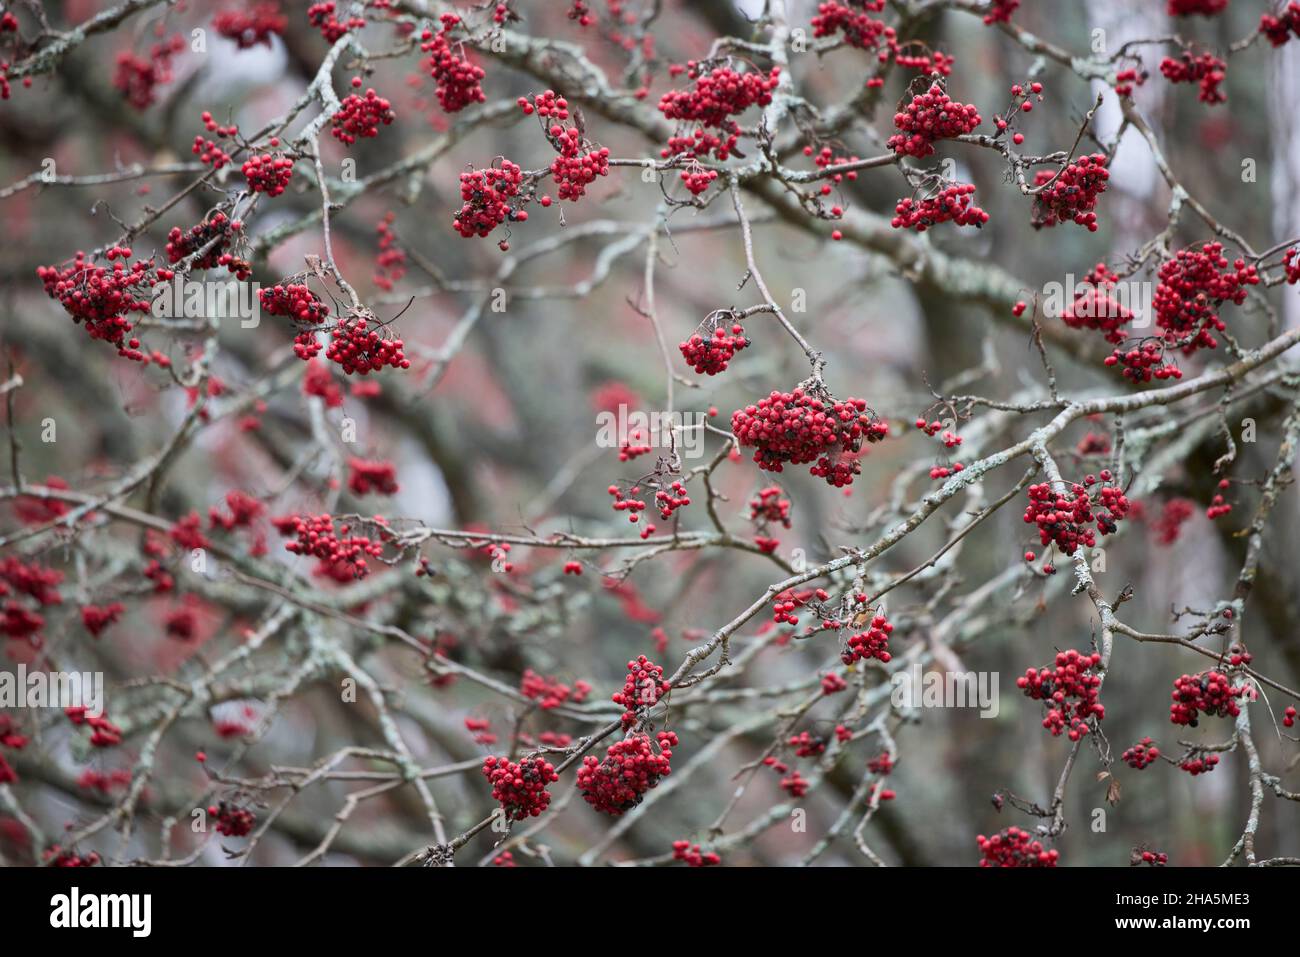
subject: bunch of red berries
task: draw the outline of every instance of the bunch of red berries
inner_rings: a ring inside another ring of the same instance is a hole
[[[1071,161],[1058,173],[1042,169],[1035,174],[1035,188],[1043,188],[1035,196],[1031,222],[1035,228],[1052,227],[1060,223],[1072,221],[1095,233],[1098,227],[1095,209],[1099,197],[1106,189],[1109,176],[1105,154],[1098,153],[1079,157]]]
[[[259,289],[260,307],[270,315],[287,317],[296,322],[309,325],[318,325],[329,317],[329,306],[304,283],[290,281]]]
[[[846,641],[845,647],[841,653],[841,659],[846,666],[862,659],[875,659],[887,664],[892,659],[888,647],[888,641],[894,627],[885,616],[877,614],[872,618],[867,630],[851,635]]]
[[[785,463],[797,465],[813,462],[810,474],[821,477],[835,487],[848,486],[861,469],[856,458],[844,459],[861,451],[863,440],[873,444],[888,435],[888,424],[869,413],[865,400],[850,398],[836,402],[828,395],[823,399],[799,387],[788,393],[773,391],[770,396],[733,413],[731,425],[740,445],[755,447],[753,459],[761,469],[781,473]]]
[[[252,264],[236,256],[230,250],[231,245],[239,239],[243,228],[242,221],[229,219],[223,212],[219,211],[183,232],[178,226],[170,230],[165,248],[170,265],[192,257],[191,268],[204,270],[224,267],[240,281],[245,281],[251,276]]]
[[[1228,0],[1167,0],[1167,15],[1172,16],[1186,16],[1196,14],[1204,16],[1213,16],[1223,11],[1228,6]]]
[[[871,18],[870,13],[879,13],[884,10],[885,0],[850,0],[850,5],[836,0],[828,0],[819,4],[817,15],[812,18],[813,36],[817,38],[831,36],[843,32],[845,44],[859,49],[876,50],[884,37],[892,39],[894,31],[882,21]]]
[[[246,808],[223,801],[216,805],[211,806],[207,809],[210,817],[215,819],[215,829],[220,834],[233,837],[240,837],[250,834],[256,822],[255,814]]]
[[[485,237],[504,221],[526,218],[526,212],[513,210],[508,201],[518,193],[523,180],[523,173],[519,166],[508,160],[503,160],[500,168],[477,169],[460,175],[460,191],[464,205],[454,218],[453,226],[462,237]]]
[[[1172,359],[1167,359],[1164,342],[1158,339],[1147,338],[1140,341],[1131,348],[1117,348],[1104,359],[1104,366],[1120,368],[1123,377],[1135,383],[1144,383],[1156,379],[1181,378],[1183,372],[1174,364]]]
[[[1274,47],[1280,47],[1288,42],[1292,34],[1300,38],[1300,3],[1295,0],[1291,0],[1286,9],[1275,16],[1266,13],[1261,16],[1259,32],[1264,34]]]
[[[608,175],[610,150],[606,147],[593,148],[585,144],[577,127],[563,128],[557,124],[549,129],[550,139],[560,153],[553,161],[550,168],[560,200],[576,201],[585,195],[586,187],[598,177]]]
[[[1151,737],[1145,737],[1140,741],[1124,751],[1121,758],[1124,763],[1136,770],[1141,770],[1153,763],[1160,757],[1160,749],[1153,744]]]
[[[1169,718],[1174,725],[1198,726],[1199,713],[1214,717],[1236,717],[1240,712],[1237,699],[1246,694],[1246,685],[1233,687],[1229,678],[1220,672],[1211,669],[1194,675],[1184,674],[1175,679]]]
[[[453,48],[448,36],[462,21],[457,14],[443,13],[440,19],[443,28],[436,34],[426,29],[422,35],[421,50],[430,54],[428,69],[437,86],[437,98],[444,111],[450,113],[458,112],[469,105],[486,101],[486,96],[480,85],[486,73],[481,67],[473,64],[464,53]]]
[[[373,88],[368,88],[364,96],[353,92],[342,100],[339,109],[331,117],[331,134],[345,145],[353,145],[358,138],[378,137],[380,125],[390,125],[396,117],[389,100],[380,97]],[[352,80],[352,86],[358,89],[361,85],[361,79],[357,77]]]
[[[984,24],[989,25],[1000,22],[1009,22],[1012,15],[1020,4],[1020,0],[991,0],[991,6],[988,12],[983,17]]]
[[[1283,715],[1283,726],[1289,728],[1293,727],[1297,721],[1297,709],[1293,706],[1287,706]]]
[[[752,344],[745,336],[745,330],[739,322],[734,322],[729,330],[722,324],[716,325],[710,336],[696,332],[687,340],[680,343],[679,348],[688,365],[698,373],[712,376],[725,371],[734,354]]]
[[[221,10],[213,17],[213,26],[219,34],[235,42],[240,49],[246,49],[258,44],[270,46],[272,35],[282,35],[288,24],[288,20],[281,12],[277,4],[270,2],[259,2],[246,9]]]
[[[1210,753],[1194,752],[1180,762],[1179,768],[1194,776],[1209,772],[1215,769],[1220,760],[1218,754]]]
[[[570,700],[577,704],[583,702],[591,690],[591,685],[584,681],[578,680],[572,688],[553,677],[546,678],[530,669],[526,669],[522,678],[519,691],[526,697],[537,701],[541,709],[548,710],[559,706]]]
[[[1202,103],[1213,104],[1226,102],[1226,95],[1219,89],[1226,77],[1226,64],[1222,59],[1207,52],[1196,56],[1184,51],[1178,59],[1165,57],[1160,64],[1161,73],[1172,83],[1199,83],[1200,88],[1198,98]]]
[[[661,155],[665,158],[682,152],[700,158],[711,153],[717,160],[727,160],[735,146],[740,134],[740,127],[731,117],[742,113],[751,106],[766,106],[772,101],[772,92],[779,85],[780,67],[774,67],[767,75],[757,71],[738,72],[729,67],[718,67],[705,73],[701,64],[690,60],[683,71],[695,82],[691,91],[671,90],[660,99],[659,109],[669,119],[700,124],[690,135],[673,135]],[[669,69],[672,75],[678,75],[684,69],[676,66]],[[719,135],[706,131],[716,129]]]
[[[801,798],[806,794],[811,786],[811,782],[804,778],[798,770],[794,770],[788,775],[783,777],[780,782],[780,787],[789,794],[791,798]]]
[[[381,460],[367,460],[352,456],[348,461],[349,469],[348,488],[356,495],[376,494],[385,495],[394,495],[400,490],[396,479],[396,467],[391,461]]]
[[[255,153],[244,162],[241,169],[252,192],[262,192],[273,198],[283,194],[292,176],[294,161],[283,154]]]
[[[101,859],[97,852],[91,852],[85,855],[79,854],[69,849],[62,848],[58,845],[54,845],[43,852],[43,858],[47,865],[53,867],[68,868],[91,867],[100,863]]]
[[[65,714],[74,725],[88,727],[91,731],[90,744],[95,747],[111,747],[120,744],[122,739],[122,729],[109,720],[105,713],[91,714],[85,706],[72,706],[65,709]]]
[[[1134,68],[1130,68],[1116,72],[1114,89],[1118,97],[1130,97],[1136,87],[1144,84],[1148,76],[1147,71]]]
[[[752,106],[766,106],[771,102],[772,92],[779,85],[780,67],[773,67],[767,75],[757,71],[738,72],[730,67],[718,67],[703,73],[701,66],[692,61],[687,64],[687,76],[695,81],[693,88],[687,91],[671,90],[661,97],[659,109],[667,119],[696,122],[708,127],[722,127],[731,116],[740,114]]]
[[[518,98],[516,102],[525,115],[533,115],[554,120],[567,120],[570,116],[567,99],[548,89],[539,94],[535,94],[530,97],[524,96]]]
[[[1049,709],[1042,723],[1053,736],[1058,736],[1068,728],[1067,735],[1074,742],[1090,732],[1089,719],[1094,718],[1098,722],[1104,719],[1104,706],[1097,701],[1102,678],[1094,671],[1102,661],[1099,653],[1086,654],[1072,649],[1057,653],[1054,666],[1027,669],[1025,674],[1017,679],[1017,685],[1028,698],[1045,701]]]
[[[365,28],[366,22],[361,16],[350,16],[345,20],[340,20],[336,14],[336,2],[330,1],[313,3],[308,9],[307,14],[309,23],[319,29],[326,41],[332,44],[336,42],[349,32]]]
[[[503,757],[489,756],[484,761],[482,772],[492,786],[492,797],[500,803],[507,820],[520,821],[540,815],[549,805],[551,797],[546,789],[549,784],[558,781],[559,777],[553,766],[542,757],[526,758],[517,763]]]
[[[155,102],[157,86],[170,82],[173,77],[172,58],[185,49],[184,38],[179,33],[166,41],[153,44],[147,57],[141,57],[128,50],[117,54],[113,85],[130,105],[138,110],[145,110]]]
[[[683,840],[673,841],[673,856],[675,860],[683,861],[692,867],[715,866],[721,863],[721,857],[715,852],[702,852],[699,845]]]
[[[895,114],[894,123],[899,132],[888,140],[887,145],[898,155],[925,157],[934,153],[934,142],[970,133],[980,124],[981,119],[976,106],[951,100],[940,85],[935,82],[926,93],[916,95],[904,111]]]
[[[1073,292],[1073,301],[1061,313],[1062,320],[1073,329],[1094,329],[1103,333],[1106,340],[1114,344],[1122,342],[1125,337],[1125,326],[1135,317],[1130,310],[1110,295],[1109,291],[1118,283],[1118,277],[1103,263],[1098,263],[1084,278]]]
[[[169,271],[152,272],[152,261],[138,261],[128,267],[125,262],[131,255],[131,249],[110,247],[106,255],[114,263],[109,267],[95,266],[86,261],[86,253],[78,251],[73,261],[63,268],[55,266],[38,267],[36,271],[48,297],[58,300],[77,325],[84,323],[90,338],[108,342],[117,348],[118,354],[136,361],[147,361],[136,340],[127,338],[133,328],[131,313],[147,314],[151,311],[152,302],[147,293],[159,279],[172,277]]]
[[[666,520],[670,518],[677,509],[692,504],[686,489],[681,480],[675,480],[668,487],[657,489],[655,496],[655,505],[659,510],[662,519]]]
[[[383,545],[365,536],[351,535],[351,525],[345,523],[336,530],[333,517],[328,514],[314,515],[293,515],[273,520],[278,532],[283,536],[295,536],[294,540],[286,543],[285,549],[294,554],[312,556],[331,566],[348,566],[356,577],[364,577],[369,571],[366,557],[377,557],[383,554]]]
[[[1011,826],[990,837],[978,835],[977,840],[982,856],[979,867],[1056,867],[1060,853],[1054,849],[1048,850],[1027,831]]]
[[[953,184],[918,203],[907,197],[899,200],[891,224],[895,228],[907,228],[922,232],[935,225],[950,221],[959,226],[970,225],[980,227],[989,220],[988,214],[977,206],[972,205],[975,188],[972,184]]]
[[[1157,327],[1163,329],[1168,342],[1181,346],[1189,354],[1199,348],[1217,348],[1217,341],[1212,333],[1226,328],[1217,311],[1223,303],[1243,304],[1247,294],[1247,287],[1260,283],[1257,267],[1239,259],[1230,263],[1222,254],[1223,243],[1215,242],[1182,250],[1160,267],[1152,304]]]
[[[664,670],[661,666],[642,655],[626,664],[628,673],[622,690],[611,696],[611,700],[625,709],[622,719],[622,725],[625,730],[632,727],[636,720],[636,712],[654,705],[672,687],[664,678]]]
[[[93,638],[98,638],[109,627],[115,623],[126,610],[124,605],[120,602],[113,602],[104,606],[86,605],[81,608],[81,616],[83,625]]]
[[[1166,546],[1171,545],[1177,541],[1183,524],[1195,514],[1197,504],[1190,499],[1179,497],[1166,500],[1159,516],[1151,522],[1151,529],[1158,544]]]
[[[792,502],[783,496],[782,490],[775,485],[760,490],[749,502],[751,521],[759,522],[765,526],[769,523],[779,523],[787,529],[791,527],[790,511]]]
[[[638,805],[646,792],[655,787],[661,779],[671,773],[671,748],[677,746],[678,738],[674,732],[661,731],[656,736],[658,752],[648,733],[637,733],[612,745],[607,749],[603,760],[590,755],[584,757],[582,766],[577,773],[577,784],[585,801],[597,810],[612,816],[619,816]]]
[[[364,376],[388,366],[403,369],[410,369],[410,360],[405,357],[403,350],[403,340],[399,338],[385,338],[377,331],[370,328],[368,320],[362,314],[342,318],[330,333],[331,337],[327,351],[327,358],[340,366],[345,374],[357,373]]]
[[[1153,851],[1143,847],[1133,849],[1130,861],[1130,866],[1138,866],[1145,864],[1152,866],[1166,866],[1168,862],[1168,857],[1167,853]]]
[[[1073,555],[1079,546],[1093,547],[1097,543],[1091,525],[1095,524],[1103,535],[1113,533],[1128,511],[1131,504],[1118,486],[1111,485],[1112,476],[1108,469],[1099,473],[1103,485],[1093,497],[1088,490],[1099,481],[1097,476],[1087,475],[1082,483],[1074,483],[1071,488],[1072,499],[1057,493],[1048,482],[1030,485],[1028,491],[1029,501],[1023,517],[1024,522],[1038,526],[1041,544],[1045,546],[1054,542],[1066,555]]]
[[[790,747],[794,748],[797,757],[816,757],[824,754],[827,743],[824,737],[813,735],[806,731],[790,737],[787,742]]]
[[[911,41],[904,44],[891,43],[895,64],[900,67],[914,69],[925,75],[935,75],[950,76],[956,58],[937,50],[930,51],[922,45],[918,46],[919,41]],[[918,52],[903,52],[915,48]]]
[[[1212,498],[1211,503],[1206,510],[1207,519],[1213,520],[1232,512],[1233,507],[1231,503],[1227,503],[1222,493],[1230,487],[1229,479],[1221,479],[1217,486],[1218,491]]]
[[[681,171],[680,178],[686,189],[693,195],[697,196],[705,192],[718,177],[717,170],[705,169],[695,164]]]

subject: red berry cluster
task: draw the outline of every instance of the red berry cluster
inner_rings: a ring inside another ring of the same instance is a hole
[[[1011,826],[989,838],[981,834],[976,837],[982,856],[979,867],[1056,867],[1060,853],[1054,849],[1048,850],[1027,831]]]
[[[662,519],[666,520],[670,518],[677,509],[692,504],[686,489],[681,481],[677,480],[672,482],[670,486],[657,490],[655,496],[655,505],[659,510]]]
[[[376,227],[379,253],[376,258],[374,272],[372,277],[376,286],[386,291],[391,291],[397,282],[406,275],[407,254],[399,244],[398,237],[392,227],[396,217],[394,212],[388,211]]]
[[[454,218],[453,226],[462,237],[469,238],[475,236],[484,237],[508,219],[513,220],[527,216],[523,211],[517,212],[510,207],[509,200],[517,195],[523,180],[523,173],[519,166],[508,160],[503,160],[500,168],[477,169],[460,174],[460,188],[463,206]]]
[[[959,226],[970,225],[980,227],[989,220],[988,214],[977,206],[972,205],[975,188],[972,184],[953,184],[918,203],[909,197],[898,200],[891,224],[894,228],[907,228],[922,232],[935,225],[950,221]]]
[[[1146,737],[1123,752],[1121,760],[1134,770],[1141,770],[1153,763],[1160,757],[1160,749],[1153,744],[1151,737]]]
[[[109,627],[115,623],[125,611],[125,606],[120,602],[114,602],[104,606],[86,605],[81,608],[81,616],[83,625],[92,636],[97,638]]]
[[[683,839],[673,842],[673,856],[675,860],[683,861],[692,867],[715,866],[721,863],[721,857],[715,852],[702,852],[698,844],[693,845]]]
[[[1208,670],[1194,675],[1183,674],[1175,680],[1170,709],[1170,719],[1173,724],[1194,727],[1198,726],[1200,713],[1213,717],[1236,717],[1240,712],[1237,699],[1245,695],[1247,690],[1245,684],[1233,687],[1229,677],[1216,670]]]
[[[1160,64],[1161,73],[1172,83],[1199,83],[1200,87],[1198,98],[1202,103],[1213,104],[1226,102],[1227,97],[1219,88],[1226,77],[1226,64],[1222,59],[1207,52],[1194,56],[1189,52],[1183,52],[1178,59],[1165,57]]]
[[[841,653],[841,659],[846,666],[862,659],[875,659],[887,664],[892,659],[888,647],[888,639],[895,627],[882,615],[874,615],[867,630],[851,635],[846,641],[845,647]]]
[[[804,778],[798,770],[794,770],[787,776],[783,777],[780,783],[780,787],[789,794],[791,798],[801,798],[806,794],[811,786],[811,782]]]
[[[1283,723],[1284,727],[1291,728],[1297,723],[1297,709],[1293,706],[1287,706],[1284,711],[1282,724]]]
[[[171,81],[173,77],[172,58],[185,49],[184,38],[179,33],[168,40],[151,45],[148,57],[140,57],[130,51],[122,51],[117,56],[113,84],[131,106],[138,110],[145,110],[155,102],[157,86]]]
[[[236,256],[230,250],[231,245],[239,239],[244,226],[240,220],[230,220],[223,212],[219,211],[183,232],[178,226],[170,230],[165,248],[169,264],[175,264],[194,256],[189,267],[203,270],[224,267],[240,281],[246,281],[252,274],[252,264]]]
[[[584,0],[572,0],[570,7],[567,13],[567,18],[576,21],[579,26],[584,27],[590,26],[594,21],[594,16],[591,11],[590,8]]]
[[[734,322],[729,329],[722,324],[715,325],[711,335],[696,332],[687,340],[680,343],[679,348],[688,365],[698,373],[712,376],[725,371],[734,354],[752,344],[745,336],[745,330],[739,322]]]
[[[1300,282],[1300,248],[1293,247],[1286,250],[1284,253],[1282,264],[1284,271],[1286,283],[1294,285]]]
[[[549,784],[558,781],[559,777],[552,765],[541,757],[526,758],[517,763],[503,757],[488,756],[484,761],[482,772],[492,786],[492,795],[500,804],[508,820],[520,821],[540,815],[549,805],[551,797],[546,789]]]
[[[1166,866],[1168,862],[1168,857],[1167,853],[1153,851],[1143,847],[1133,849],[1130,861],[1130,866],[1139,866],[1142,864],[1146,864],[1150,866]]]
[[[727,160],[741,135],[740,127],[731,117],[742,113],[751,106],[766,106],[772,101],[772,92],[779,85],[780,67],[773,67],[767,75],[757,71],[738,72],[730,67],[717,67],[705,73],[703,65],[690,60],[684,69],[676,66],[669,69],[673,76],[684,72],[695,82],[691,90],[671,90],[660,99],[659,109],[667,118],[700,126],[690,135],[674,135],[660,154],[664,157],[685,153],[698,157],[712,154],[717,160]],[[718,134],[708,133],[707,129],[716,129]]]
[[[1039,483],[1028,486],[1029,500],[1023,517],[1024,523],[1037,525],[1041,544],[1045,546],[1054,542],[1066,555],[1073,555],[1079,546],[1094,547],[1096,542],[1092,524],[1104,535],[1114,533],[1118,522],[1128,513],[1130,503],[1118,486],[1108,484],[1113,477],[1108,469],[1100,472],[1101,488],[1092,495],[1088,490],[1098,482],[1098,477],[1087,475],[1082,483],[1071,484],[1070,497],[1055,492],[1050,483]]]
[[[1230,263],[1222,254],[1223,243],[1215,242],[1182,250],[1161,265],[1152,303],[1156,325],[1163,330],[1167,341],[1182,348],[1188,354],[1200,348],[1217,348],[1217,341],[1212,333],[1226,328],[1217,311],[1223,303],[1243,304],[1247,294],[1247,287],[1260,283],[1257,267],[1239,259]]]
[[[338,111],[331,116],[331,134],[345,145],[353,145],[358,138],[372,138],[378,136],[380,125],[390,125],[396,117],[389,100],[380,97],[373,88],[368,88],[363,96],[354,92],[342,100]],[[358,76],[351,81],[354,88],[360,88],[361,81]]]
[[[914,69],[925,75],[933,75],[950,76],[956,58],[937,50],[930,51],[917,41],[911,41],[900,45],[893,45],[894,61],[899,67]],[[914,47],[918,52],[903,52]]]
[[[1227,503],[1222,493],[1228,488],[1230,483],[1227,479],[1222,479],[1217,486],[1218,491],[1212,498],[1211,503],[1206,510],[1207,519],[1213,520],[1224,515],[1231,513],[1233,507],[1231,503]]]
[[[86,253],[78,251],[73,261],[64,268],[39,266],[36,271],[47,295],[58,301],[78,325],[84,323],[90,338],[108,342],[117,348],[119,355],[138,361],[149,362],[136,339],[127,339],[133,328],[131,313],[145,314],[151,312],[151,299],[145,295],[159,279],[171,279],[171,271],[161,270],[155,275],[152,271],[152,261],[137,261],[128,267],[125,262],[132,254],[131,250],[114,246],[107,251],[106,258],[113,261],[110,267],[95,266],[86,261]]]
[[[1278,17],[1266,13],[1261,16],[1259,32],[1264,34],[1274,47],[1279,47],[1287,43],[1292,35],[1300,37],[1300,3],[1295,0],[1291,0],[1284,11],[1280,11]]]
[[[486,71],[472,63],[462,49],[454,49],[448,35],[461,24],[461,19],[457,14],[445,13],[440,18],[441,30],[436,34],[426,29],[422,34],[421,50],[430,54],[428,69],[437,86],[437,98],[444,111],[448,113],[458,112],[471,104],[485,102],[486,96],[480,85]]]
[[[526,116],[536,113],[537,117],[561,121],[568,119],[570,115],[567,100],[549,89],[539,94],[519,97],[516,102]]]
[[[235,42],[239,48],[246,49],[258,44],[270,46],[272,35],[282,35],[288,24],[288,20],[281,12],[277,4],[272,2],[257,2],[247,9],[220,10],[213,18],[213,26],[219,34]]]
[[[293,515],[273,520],[278,532],[283,536],[295,536],[294,540],[286,543],[286,550],[295,554],[316,557],[329,567],[346,567],[357,577],[364,577],[369,571],[366,556],[377,557],[383,554],[383,545],[365,536],[351,535],[351,526],[345,523],[336,530],[333,517],[328,514],[314,515]]]
[[[282,154],[264,153],[255,153],[243,163],[241,170],[252,192],[262,192],[273,198],[282,195],[291,179],[294,163],[292,159]],[[277,142],[273,140],[272,146]]]
[[[48,866],[64,868],[90,867],[100,863],[101,859],[99,855],[93,851],[85,855],[78,854],[71,850],[62,848],[58,845],[54,845],[43,852],[43,857]]]
[[[215,829],[220,834],[233,837],[240,837],[250,834],[256,822],[255,815],[248,809],[223,801],[216,805],[208,807],[208,814],[215,819]]]
[[[671,773],[671,748],[677,746],[678,738],[674,732],[662,731],[656,735],[658,753],[648,733],[635,734],[610,746],[602,760],[590,755],[584,757],[582,766],[577,773],[577,787],[581,790],[584,800],[597,810],[612,816],[619,816],[638,805],[645,793],[656,786],[662,778]]]
[[[629,513],[629,522],[634,524],[640,522],[640,514],[647,506],[645,502],[637,497],[641,492],[641,487],[633,485],[626,493],[616,485],[610,485],[607,492],[614,497],[614,501],[611,505],[612,509],[621,512],[625,511]],[[655,527],[651,524],[647,524],[640,535],[643,539],[654,533]],[[631,458],[640,453],[637,448],[630,448],[628,458]],[[650,451],[648,445],[644,451]]]
[[[1000,22],[1010,22],[1011,17],[1020,4],[1020,0],[991,0],[991,6],[988,12],[983,16],[983,22],[988,25]]]
[[[1039,170],[1035,175],[1035,188],[1043,188],[1035,196],[1031,224],[1036,228],[1052,227],[1060,223],[1072,221],[1095,233],[1098,227],[1095,210],[1098,198],[1106,189],[1109,176],[1106,155],[1098,153],[1079,157],[1069,162],[1058,174],[1048,170]]]
[[[354,372],[363,376],[379,371],[386,366],[403,369],[410,369],[410,361],[403,353],[403,340],[399,338],[386,338],[370,326],[368,321],[362,314],[342,318],[332,331],[326,357],[340,366],[345,374],[350,375]]]
[[[594,148],[585,143],[577,127],[564,128],[557,124],[549,128],[551,141],[559,151],[550,168],[560,200],[576,201],[585,195],[586,187],[598,177],[608,175],[610,150],[606,147]]]
[[[1170,499],[1165,502],[1159,516],[1151,522],[1151,529],[1158,544],[1165,546],[1171,545],[1177,541],[1183,524],[1195,514],[1196,504],[1190,499],[1178,497]]]
[[[1172,16],[1186,16],[1196,14],[1207,16],[1213,16],[1223,11],[1228,6],[1228,0],[1167,0],[1167,15]]]
[[[1049,710],[1042,723],[1055,737],[1068,729],[1067,734],[1072,742],[1091,732],[1088,719],[1093,718],[1098,722],[1104,719],[1104,706],[1097,701],[1102,678],[1093,671],[1102,661],[1099,653],[1085,654],[1072,649],[1057,654],[1054,665],[1038,669],[1028,668],[1025,674],[1017,679],[1017,685],[1027,697],[1047,703]]]
[[[753,459],[761,469],[781,473],[785,463],[797,465],[813,462],[810,474],[821,477],[835,487],[848,486],[861,469],[857,458],[845,458],[861,451],[863,440],[873,444],[888,435],[888,424],[870,413],[864,400],[852,398],[837,402],[827,395],[824,400],[799,387],[788,393],[773,391],[770,396],[733,413],[731,425],[740,445],[755,447]]]
[[[1118,97],[1130,97],[1136,87],[1144,84],[1148,76],[1147,71],[1134,68],[1127,68],[1116,73],[1114,89]]]
[[[749,520],[758,522],[765,527],[770,523],[779,523],[788,530],[791,526],[790,511],[792,502],[783,496],[782,490],[775,485],[760,490],[749,502],[750,512]]]
[[[526,697],[537,700],[540,708],[547,710],[557,707],[570,700],[577,704],[583,702],[591,690],[591,684],[580,680],[571,687],[552,677],[546,678],[530,669],[526,669],[522,678],[519,691]]]
[[[686,189],[693,195],[697,196],[706,191],[719,175],[717,171],[702,168],[697,163],[681,171],[680,178]]]
[[[88,727],[91,731],[90,745],[97,747],[111,747],[120,744],[122,739],[122,730],[108,719],[105,713],[90,714],[85,706],[75,706],[65,708],[65,714],[74,725]]]
[[[1136,383],[1148,382],[1153,379],[1162,380],[1170,378],[1181,378],[1182,372],[1171,359],[1167,360],[1165,347],[1163,341],[1148,338],[1138,342],[1130,348],[1116,348],[1104,361],[1104,365],[1111,367],[1118,367],[1125,378]]]
[[[201,135],[196,135],[192,144],[191,153],[199,157],[201,163],[212,166],[213,170],[220,170],[231,162],[231,156],[214,140],[205,138]],[[223,126],[217,123],[210,112],[204,111],[201,115],[201,119],[208,131],[216,134],[217,139],[233,138],[238,136],[238,125]]]
[[[314,328],[329,317],[329,306],[304,283],[289,281],[260,289],[258,294],[261,307],[268,315],[286,317],[307,328],[301,329],[295,337],[294,350],[296,355],[303,360],[309,360],[319,352],[320,346],[316,339]]]
[[[1212,771],[1218,764],[1220,760],[1218,754],[1195,751],[1180,762],[1179,767],[1193,776]]]
[[[1084,278],[1073,292],[1074,299],[1061,313],[1062,320],[1073,329],[1094,329],[1102,332],[1109,343],[1118,344],[1125,339],[1125,325],[1134,318],[1133,313],[1108,292],[1120,279],[1103,263],[1098,263]]]
[[[934,142],[970,133],[980,124],[981,119],[976,106],[969,104],[962,104],[950,99],[939,84],[934,83],[926,93],[916,95],[904,111],[894,114],[894,125],[900,131],[888,140],[887,145],[898,155],[925,157],[934,153]]]
[[[850,0],[849,4],[832,0],[818,4],[818,14],[811,19],[814,37],[819,38],[844,33],[844,43],[859,49],[875,50],[879,47],[881,40],[887,36],[892,39],[894,31],[882,21],[874,19],[870,14],[883,12],[886,0]]]
[[[642,655],[627,663],[628,674],[622,690],[611,696],[611,700],[625,709],[621,719],[624,730],[631,728],[636,722],[637,712],[644,708],[648,709],[656,703],[670,690],[671,686],[664,678],[664,668]]]
[[[824,754],[827,744],[825,738],[813,735],[806,731],[788,738],[788,745],[795,749],[796,757],[816,757]]]
[[[331,1],[314,3],[306,10],[309,23],[319,29],[326,41],[332,44],[336,42],[348,33],[365,27],[366,21],[361,16],[350,16],[345,20],[340,20],[336,14],[336,2]]]
[[[351,457],[348,462],[349,468],[348,488],[356,495],[376,494],[385,495],[394,495],[400,490],[396,479],[396,467],[391,461],[381,460],[366,460],[356,457]]]

